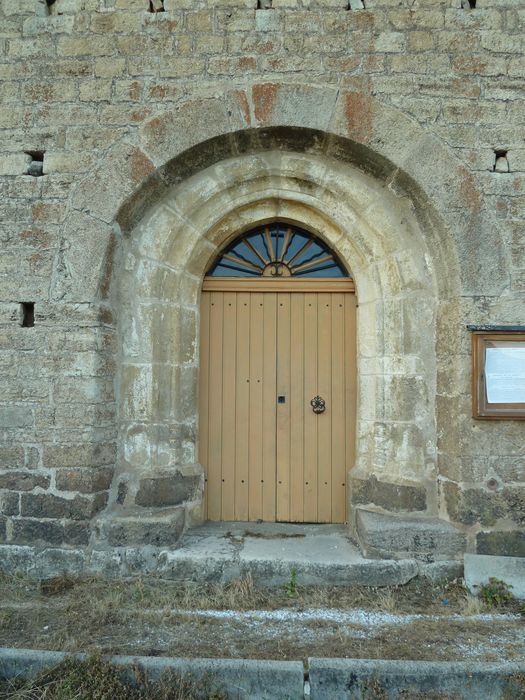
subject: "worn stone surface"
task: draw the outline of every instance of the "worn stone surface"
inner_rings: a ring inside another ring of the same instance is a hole
[[[239,232],[260,221],[282,218],[319,232],[353,271],[359,300],[356,456],[349,479],[349,507],[371,505],[391,513],[413,512],[450,521],[466,534],[469,547],[514,549],[492,534],[523,529],[524,423],[517,421],[474,421],[471,416],[469,324],[515,324],[524,317],[525,247],[523,243],[525,148],[523,135],[524,17],[518,1],[465,3],[454,0],[350,2],[331,0],[313,3],[278,0],[268,11],[242,0],[165,3],[165,12],[148,12],[148,1],[87,3],[58,0],[48,9],[41,2],[0,3],[0,245],[0,508],[9,542],[88,540],[101,507],[144,508],[185,502],[186,525],[202,519],[202,475],[197,466],[200,279],[216,253]],[[21,302],[34,302],[35,326],[23,327]],[[78,518],[91,532],[68,533],[65,523]]]
[[[368,557],[399,558],[417,558],[425,561],[446,560],[462,557],[466,544],[466,536],[446,521],[434,519],[410,516],[391,516],[358,508],[356,512],[356,529],[361,549],[364,555]]]
[[[269,586],[279,586],[288,582],[293,569],[299,585],[364,585],[379,586],[398,585],[406,582],[421,572],[416,560],[407,558],[401,561],[372,561],[364,559],[356,546],[350,542],[344,528],[340,526],[306,526],[272,523],[210,523],[185,534],[177,550],[163,552],[159,557],[159,570],[163,577],[175,580],[202,580],[227,582],[249,574],[258,585]]]

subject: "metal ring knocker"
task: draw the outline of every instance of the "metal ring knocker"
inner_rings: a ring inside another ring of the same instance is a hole
[[[326,409],[326,404],[323,398],[319,396],[315,396],[310,402],[314,413],[318,414],[323,413]]]

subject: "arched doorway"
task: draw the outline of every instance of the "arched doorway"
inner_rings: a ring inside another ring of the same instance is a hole
[[[334,253],[318,236],[289,223],[277,221],[260,225],[239,236],[216,257],[204,278],[201,302],[200,403],[199,460],[205,470],[205,516],[212,520],[266,521],[342,523],[347,521],[346,475],[354,462],[355,424],[355,286],[352,278]]]

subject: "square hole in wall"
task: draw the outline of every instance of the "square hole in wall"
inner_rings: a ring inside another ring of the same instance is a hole
[[[154,13],[164,12],[165,11],[164,4],[164,0],[149,0],[149,12]]]
[[[503,149],[497,149],[494,151],[495,157],[493,169],[494,172],[510,172],[510,165],[508,159],[508,151]]]
[[[34,327],[34,309],[35,305],[34,302],[20,302],[20,325],[23,327]]]
[[[31,157],[31,161],[26,174],[36,177],[43,176],[44,158],[44,151],[25,151],[25,153]]]
[[[45,14],[51,15],[52,14],[57,14],[57,8],[52,6],[56,5],[56,0],[44,0],[43,4],[45,9]]]

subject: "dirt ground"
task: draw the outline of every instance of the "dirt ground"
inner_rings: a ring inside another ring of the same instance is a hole
[[[437,586],[421,578],[393,589],[349,588],[299,588],[292,579],[286,586],[276,589],[258,589],[250,579],[223,585],[182,584],[148,578],[125,581],[55,579],[42,582],[5,577],[0,579],[0,646],[139,655],[160,655],[200,657],[245,657],[275,659],[301,659],[311,656],[443,660],[519,660],[525,658],[525,619],[521,605],[513,600],[502,608],[492,608],[467,594],[460,581]]]

